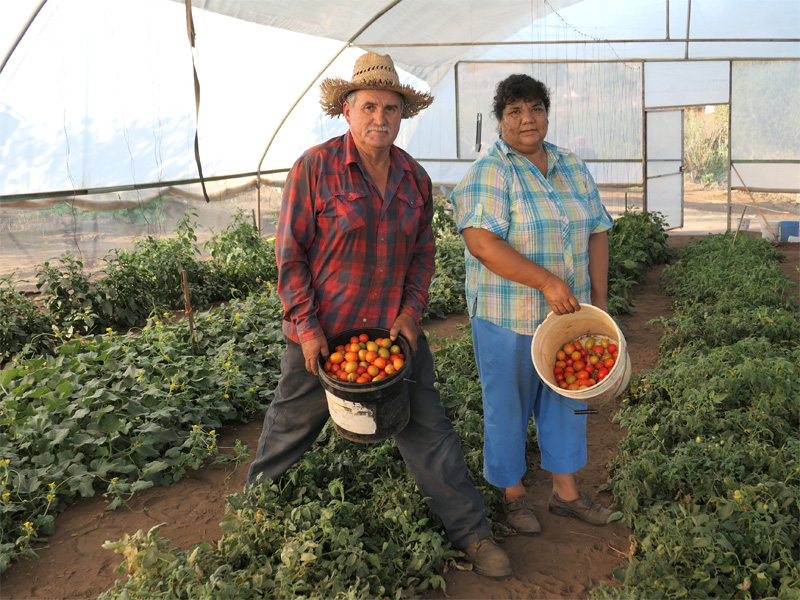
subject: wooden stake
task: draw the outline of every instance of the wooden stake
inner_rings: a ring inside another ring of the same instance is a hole
[[[186,270],[182,270],[181,274],[182,282],[182,287],[184,295],[185,305],[185,316],[188,317],[190,334],[190,338],[192,346],[193,354],[197,354],[197,350],[194,330],[193,317],[193,313],[190,302],[188,284],[188,278]]]
[[[777,237],[775,233],[770,226],[765,216],[759,207],[757,202],[747,186],[733,163],[731,163],[731,166],[736,173],[745,188],[751,199],[753,203],[757,209],[762,219],[766,225],[772,236],[777,239]]]
[[[736,240],[746,211],[747,207],[745,206],[740,217],[736,230],[732,243],[732,245],[735,245]]]

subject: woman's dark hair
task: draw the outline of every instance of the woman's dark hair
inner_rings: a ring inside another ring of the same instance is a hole
[[[543,83],[527,75],[521,74],[514,74],[499,82],[497,85],[492,107],[493,113],[498,120],[502,119],[504,109],[508,104],[519,100],[526,101],[540,100],[544,105],[546,111],[549,115],[550,101],[549,90]]]

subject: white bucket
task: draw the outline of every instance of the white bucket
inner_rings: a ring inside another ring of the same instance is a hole
[[[551,312],[536,330],[532,339],[531,353],[534,366],[541,379],[552,389],[561,395],[587,404],[594,403],[603,403],[620,395],[627,387],[632,371],[625,338],[613,319],[604,311],[589,304],[581,304],[581,309],[575,313],[559,316]],[[595,385],[585,389],[572,391],[561,388],[555,378],[553,368],[558,350],[566,343],[589,336],[608,339],[618,347],[618,358],[605,379]]]

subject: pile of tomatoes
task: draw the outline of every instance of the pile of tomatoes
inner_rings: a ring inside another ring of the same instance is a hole
[[[553,372],[560,388],[572,391],[586,389],[597,384],[607,377],[618,357],[618,347],[608,339],[589,336],[582,339],[577,339],[564,344],[557,352]]]
[[[362,334],[358,336],[352,336],[349,343],[337,346],[324,363],[323,370],[330,377],[344,382],[359,383],[368,383],[388,377],[400,370],[405,363],[405,357],[400,346],[392,341],[389,337],[371,340],[367,334]]]

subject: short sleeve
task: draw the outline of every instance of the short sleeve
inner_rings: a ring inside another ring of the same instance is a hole
[[[509,228],[510,214],[510,197],[509,190],[510,180],[507,169],[498,161],[484,157],[472,165],[467,173],[451,195],[454,212],[454,218],[459,232],[469,227],[486,229],[505,239]]]

